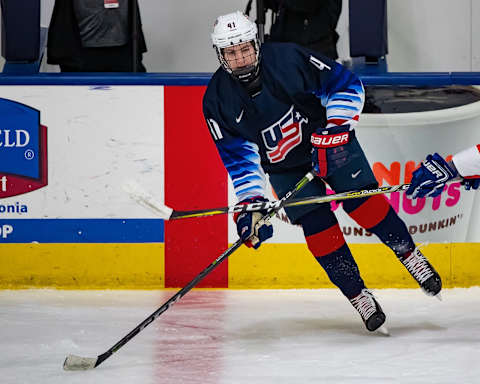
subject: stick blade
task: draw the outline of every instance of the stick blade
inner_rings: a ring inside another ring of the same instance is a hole
[[[382,326],[376,330],[377,333],[381,335],[389,337],[390,335],[389,330],[384,326]]]
[[[171,208],[164,205],[154,199],[153,196],[143,189],[137,182],[133,180],[129,180],[123,184],[123,189],[130,197],[132,199],[140,205],[152,212],[163,219],[168,220],[171,216],[173,211]]]
[[[63,365],[63,369],[72,371],[89,370],[95,368],[98,358],[94,358],[82,357],[74,355],[68,355],[65,360]]]

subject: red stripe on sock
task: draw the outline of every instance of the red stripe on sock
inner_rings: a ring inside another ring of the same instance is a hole
[[[307,245],[309,249],[315,257],[321,257],[326,255],[339,249],[345,244],[345,240],[338,224],[337,224],[323,231],[313,235],[307,236],[306,239]]]
[[[390,208],[390,206],[385,197],[380,195],[376,195],[369,198],[362,204],[350,213],[349,212],[349,216],[353,219],[360,225],[364,228],[368,229],[373,227],[380,223],[386,216]]]

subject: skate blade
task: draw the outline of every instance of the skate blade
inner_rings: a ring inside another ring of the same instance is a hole
[[[438,299],[439,301],[443,301],[443,299],[440,292],[438,293],[434,296],[434,297]]]
[[[390,336],[390,334],[388,330],[385,326],[382,326],[378,328],[375,332],[381,335],[386,336]]]

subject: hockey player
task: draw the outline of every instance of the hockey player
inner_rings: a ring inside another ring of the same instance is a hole
[[[339,64],[319,54],[291,43],[266,43],[260,46],[257,36],[257,26],[239,11],[217,18],[211,36],[214,47],[221,65],[212,78],[203,99],[204,116],[221,158],[233,182],[234,190],[240,202],[265,201],[266,173],[277,194],[281,196],[313,167],[317,177],[301,191],[298,196],[326,195],[325,181],[338,193],[353,189],[374,188],[378,185],[366,158],[355,136],[354,129],[364,104],[364,89],[359,79]],[[386,321],[384,312],[364,283],[334,214],[327,203],[285,209],[291,222],[301,225],[310,251],[326,272],[331,281],[340,289],[359,313],[369,331],[375,331]],[[360,225],[376,235],[392,250],[425,292],[429,295],[437,295],[441,289],[440,276],[416,247],[405,225],[384,197],[378,196],[343,201],[343,209]],[[270,223],[259,222],[262,213],[243,213],[234,217],[239,235],[246,245],[258,248],[262,242],[272,236],[273,231]]]
[[[467,190],[472,189],[477,189],[480,185],[480,144],[462,151],[454,155],[451,161],[447,163],[437,152],[432,155],[428,155],[426,159],[416,171],[414,171],[410,187],[405,193],[413,198],[432,197],[438,196],[443,190],[446,183],[451,180],[459,176],[463,178],[462,182]]]

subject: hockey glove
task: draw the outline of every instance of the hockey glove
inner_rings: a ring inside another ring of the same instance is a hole
[[[411,184],[406,192],[407,196],[411,196],[411,198],[435,197],[441,194],[446,183],[457,176],[458,174],[455,168],[450,166],[437,152],[432,155],[428,155],[426,159],[417,170],[413,172]]]
[[[313,147],[312,152],[312,163],[313,169],[317,176],[322,178],[330,176],[338,169],[348,164],[352,159],[352,155],[349,142],[356,136],[354,130],[348,125],[343,125],[326,129],[318,129],[311,135],[311,142]]]
[[[480,184],[480,177],[466,177],[462,180],[461,184],[464,185],[465,189],[468,190],[472,189],[476,190],[479,188]]]
[[[261,243],[269,238],[273,236],[273,229],[272,224],[268,221],[261,221],[261,218],[268,212],[265,210],[257,212],[245,212],[235,213],[233,218],[237,226],[237,233],[244,243],[249,247],[256,249],[261,245]],[[240,204],[243,204],[268,201],[268,200],[262,197],[254,197],[241,201]]]

